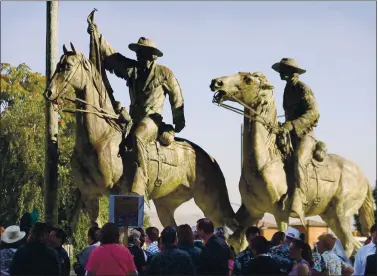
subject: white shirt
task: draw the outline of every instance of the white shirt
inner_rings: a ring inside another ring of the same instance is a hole
[[[353,275],[359,276],[364,275],[366,266],[366,260],[369,255],[375,254],[376,250],[376,244],[372,243],[370,243],[360,248],[357,253],[355,259],[354,267],[354,271]]]

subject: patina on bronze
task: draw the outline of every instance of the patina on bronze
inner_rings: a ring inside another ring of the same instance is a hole
[[[120,116],[116,114],[102,78],[94,63],[88,60],[71,45],[73,51],[69,51],[64,47],[64,52],[45,95],[47,99],[54,103],[64,100],[69,100],[76,103],[76,108],[69,111],[76,112],[76,137],[74,149],[71,160],[72,173],[79,190],[76,194],[77,198],[77,203],[70,219],[71,226],[74,228],[79,212],[83,204],[90,214],[91,224],[95,223],[99,215],[99,198],[111,192],[117,194],[129,194],[134,175],[132,166],[135,159],[135,154],[133,150],[125,152],[122,159],[118,154],[122,136],[126,136],[126,146],[130,144],[131,134],[127,131],[122,135],[123,128],[119,126]],[[212,220],[217,227],[226,225],[234,230],[238,225],[235,219],[235,214],[231,206],[223,173],[215,160],[201,148],[192,142],[184,139],[177,138],[168,146],[163,146],[157,141],[152,141],[145,145],[148,153],[147,164],[150,178],[147,187],[148,196],[155,204],[159,218],[163,226],[175,226],[174,211],[183,203],[193,198],[206,217]],[[70,84],[76,92],[74,97],[67,94],[67,88]],[[133,123],[127,120],[121,120],[126,129]],[[129,118],[127,111],[123,110],[124,118]]]
[[[173,122],[175,126],[174,131],[178,133],[185,127],[184,106],[184,102],[182,92],[178,82],[171,70],[164,66],[160,65],[156,61],[158,57],[162,57],[163,53],[157,48],[152,40],[144,37],[140,37],[137,43],[130,43],[128,48],[136,53],[137,60],[127,58],[112,48],[99,31],[97,26],[93,21],[93,15],[92,15],[88,21],[88,33],[94,38],[95,44],[94,50],[103,62],[103,68],[113,73],[117,76],[125,80],[129,88],[130,102],[130,115],[133,121],[133,126],[131,130],[132,136],[132,147],[136,156],[136,168],[133,181],[131,188],[131,193],[147,196],[146,190],[148,189],[149,176],[147,166],[147,155],[146,148],[149,143],[154,141],[158,138],[159,130],[164,125],[162,115],[163,108],[166,94],[169,96],[172,112]],[[165,143],[169,143],[170,139],[165,139]],[[127,144],[123,141],[121,145]],[[171,135],[175,133],[170,132]]]
[[[287,228],[289,217],[299,217],[296,212],[292,212],[289,204],[282,210],[282,197],[288,192],[290,203],[293,195],[291,191],[296,185],[296,180],[286,176],[291,174],[294,167],[295,159],[290,159],[294,152],[281,151],[283,143],[290,143],[290,135],[283,135],[283,139],[276,139],[283,133],[290,134],[287,128],[278,123],[273,88],[264,74],[258,72],[252,73],[240,72],[234,75],[216,78],[211,81],[210,87],[212,91],[217,93],[214,102],[219,103],[230,101],[241,104],[244,108],[243,157],[243,165],[239,185],[243,206],[246,211],[238,217],[241,227],[234,232],[229,241],[237,250],[244,239],[243,234],[247,227],[256,223],[268,212],[274,215],[280,232]],[[374,225],[374,204],[370,185],[361,169],[355,164],[335,154],[327,154],[327,149],[325,143],[318,141],[314,143],[308,144],[306,150],[310,154],[304,165],[304,187],[307,205],[303,205],[303,217],[320,215],[342,242],[348,257],[360,245],[351,234],[350,223],[351,216],[359,211],[363,234],[368,234],[370,226]],[[319,116],[317,112],[313,112],[306,124],[296,120],[298,115],[291,117],[286,116],[287,121],[293,120],[293,129],[298,132],[300,136],[307,135],[313,127]],[[297,93],[303,93],[302,97],[312,97],[309,89],[300,83]],[[293,150],[295,146],[287,147]]]

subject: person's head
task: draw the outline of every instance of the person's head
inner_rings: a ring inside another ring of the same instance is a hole
[[[269,243],[264,236],[257,236],[251,240],[251,248],[252,252],[255,257],[262,254],[266,254],[268,252],[269,248]]]
[[[159,235],[159,230],[155,227],[149,227],[146,229],[147,241],[146,239],[147,244],[149,244],[153,242],[158,241]]]
[[[289,244],[294,240],[302,240],[301,237],[301,232],[297,229],[292,227],[288,227],[285,233],[285,237],[284,244],[290,245]]]
[[[282,80],[286,80],[286,81],[290,80],[294,77],[298,77],[301,73],[302,74],[306,72],[307,71],[301,68],[300,68],[298,64],[294,59],[290,58],[282,58],[281,61],[276,63],[272,65],[272,69],[279,73]]]
[[[196,226],[192,226],[191,228],[193,233],[194,239],[195,240],[201,240],[201,239],[198,234],[197,229],[197,227]]]
[[[368,238],[364,241],[364,245],[365,245],[369,244],[372,240],[371,236],[367,237]]]
[[[107,223],[101,228],[100,233],[100,240],[101,244],[118,244],[120,238],[118,226],[114,223]]]
[[[171,226],[167,226],[169,227],[164,228],[161,234],[161,245],[164,247],[171,246],[177,244],[177,232],[175,228]]]
[[[261,235],[260,229],[258,227],[252,226],[253,227],[249,227],[246,231],[245,235],[249,245],[251,245],[251,241],[256,237]]]
[[[314,155],[315,160],[322,162],[326,156],[328,151],[327,146],[324,142],[318,141],[315,146]]]
[[[306,243],[302,241],[297,240],[293,240],[290,245],[289,250],[289,254],[290,258],[294,259],[298,261],[302,260],[303,259],[309,262],[310,266],[312,266],[312,251],[310,246]]]
[[[136,228],[133,230],[139,231],[140,233],[140,247],[143,247],[144,243],[145,245],[146,234],[143,228]]]
[[[24,238],[26,234],[24,231],[20,231],[20,227],[16,225],[14,225],[6,228],[1,234],[1,247],[4,248],[13,248],[15,249],[19,247],[23,242],[23,238]]]
[[[285,233],[283,232],[277,231],[279,232],[275,232],[271,240],[271,245],[273,246],[277,246],[283,244],[283,243],[285,239]]]
[[[49,238],[49,243],[51,246],[56,248],[61,247],[65,244],[67,237],[67,235],[62,229],[58,228],[54,228],[50,231]]]
[[[131,229],[133,230],[129,231],[128,240],[128,244],[131,245],[131,244],[139,247],[141,246],[140,237],[141,239],[141,234],[138,230],[134,229]]]
[[[191,228],[188,224],[185,224],[178,226],[177,233],[178,238],[178,242],[179,244],[188,245],[193,245],[194,243],[194,236]]]
[[[210,235],[211,237],[214,233],[214,227],[213,223],[209,219],[203,218],[197,221],[197,223],[196,228],[197,226],[197,232],[200,238],[204,240],[207,240]]]
[[[336,239],[332,234],[328,233],[324,233],[318,237],[318,241],[316,244],[317,249],[320,254],[325,253],[323,252],[331,250],[333,249],[335,245]]]
[[[49,228],[47,224],[45,223],[38,222],[34,224],[30,230],[28,238],[28,243],[35,242],[45,243],[47,241],[49,234]]]
[[[27,233],[29,233],[29,232],[32,227],[32,217],[30,213],[26,212],[27,213],[24,213],[20,220],[19,226],[21,231],[23,231]]]
[[[371,240],[372,243],[377,244],[377,226],[375,223],[371,228],[370,230]]]
[[[153,41],[150,39],[144,37],[140,37],[137,43],[133,43],[129,44],[129,49],[135,52],[136,52],[137,59],[138,61],[143,63],[147,61],[151,61],[155,60],[159,57],[163,56],[163,53],[159,50],[156,47]]]
[[[100,228],[95,226],[92,226],[88,231],[88,245],[91,245],[97,243],[99,241],[100,233]]]

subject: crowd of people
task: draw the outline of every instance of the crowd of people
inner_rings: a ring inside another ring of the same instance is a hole
[[[76,260],[72,265],[73,273],[79,276],[112,275],[238,275],[313,275],[317,276],[336,275],[377,275],[376,224],[371,229],[370,241],[357,252],[353,265],[345,255],[340,242],[334,235],[327,233],[320,235],[313,249],[306,243],[304,234],[295,228],[289,227],[286,232],[276,232],[270,241],[265,238],[257,227],[248,227],[245,236],[249,246],[236,255],[232,246],[227,245],[227,232],[225,228],[215,228],[209,219],[204,218],[197,221],[195,228],[186,224],[176,227],[168,226],[161,232],[155,227],[128,229],[127,240],[122,241],[122,233],[115,223],[107,223],[101,228],[92,226],[88,231],[88,246],[75,256]],[[70,275],[71,265],[68,255],[63,247],[68,237],[63,230],[41,222],[37,222],[29,229],[15,225],[7,227],[1,234],[0,254],[1,260],[0,275]]]

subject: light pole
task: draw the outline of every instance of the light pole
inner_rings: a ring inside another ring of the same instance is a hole
[[[53,225],[57,225],[58,221],[57,200],[58,178],[58,114],[54,109],[52,103],[46,100],[45,112],[46,117],[45,166],[44,193],[45,221]],[[48,1],[46,4],[46,88],[49,86],[51,78],[55,70],[57,60],[58,50],[58,1]]]

